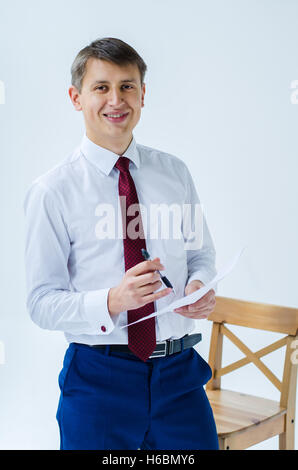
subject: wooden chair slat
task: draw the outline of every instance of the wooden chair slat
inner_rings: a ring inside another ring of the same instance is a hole
[[[227,336],[244,354],[246,354],[250,361],[254,363],[261,371],[271,382],[279,391],[281,391],[282,385],[278,378],[270,371],[268,367],[259,360],[245,344],[241,341],[229,330],[225,327],[223,325],[221,329],[223,334]]]
[[[216,304],[215,311],[210,315],[209,319],[215,322],[221,323],[225,322],[231,324],[275,332],[284,333],[290,335],[296,335],[298,328],[298,309],[287,307],[278,306],[262,303],[258,303],[229,298],[218,296],[216,299]]]
[[[238,369],[239,368],[252,362],[248,357],[246,357],[232,363],[225,367],[215,371],[215,377],[221,377],[226,374]],[[257,358],[260,358],[286,345],[287,340],[287,336],[283,338],[253,353]]]

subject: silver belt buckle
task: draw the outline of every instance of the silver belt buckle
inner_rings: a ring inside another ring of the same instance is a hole
[[[169,346],[168,350],[168,354],[171,355],[173,354],[174,346],[174,340],[168,340]]]
[[[153,352],[151,356],[149,356],[149,360],[151,358],[162,357],[166,356],[167,348],[167,340],[160,342],[155,345],[158,346],[160,345],[163,346],[163,349],[156,351]]]

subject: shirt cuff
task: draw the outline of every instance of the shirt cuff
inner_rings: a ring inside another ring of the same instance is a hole
[[[115,327],[115,324],[109,312],[107,303],[108,297],[109,288],[86,292],[84,298],[84,311],[86,320],[90,323],[96,332],[96,334],[105,335],[109,335]],[[117,314],[114,319],[116,323],[117,318]]]

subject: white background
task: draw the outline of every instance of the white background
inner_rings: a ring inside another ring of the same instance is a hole
[[[96,38],[110,36],[119,38],[134,46],[147,64],[145,106],[134,134],[138,142],[176,155],[186,162],[192,173],[217,248],[217,268],[221,267],[242,245],[248,245],[237,267],[219,286],[218,295],[294,307],[298,307],[297,280],[297,139],[298,105],[291,103],[291,81],[298,79],[298,2],[289,0],[211,1],[185,0],[128,1],[54,0],[50,2],[12,0],[1,3],[0,28],[0,79],[5,83],[5,104],[0,104],[1,204],[1,310],[0,339],[5,345],[5,364],[0,365],[0,449],[59,449],[59,434],[55,417],[59,395],[57,379],[67,344],[62,333],[43,330],[32,323],[27,312],[23,255],[24,235],[23,197],[32,180],[54,166],[80,143],[84,131],[82,114],[74,111],[67,93],[70,82],[70,66],[77,52]],[[223,378],[221,386],[278,400],[278,391],[252,364]],[[255,351],[283,336],[235,327],[230,328]],[[207,360],[211,322],[198,320],[196,329],[204,334],[197,351]],[[225,340],[224,365],[243,356],[229,341]],[[281,378],[281,361],[278,351],[262,359]],[[278,438],[273,438],[254,448],[278,449]]]

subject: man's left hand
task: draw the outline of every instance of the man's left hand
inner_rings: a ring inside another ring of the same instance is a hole
[[[174,309],[175,312],[187,317],[196,319],[200,319],[207,318],[213,311],[215,307],[216,302],[215,297],[215,292],[212,288],[210,291],[205,294],[202,298],[192,304],[181,307]],[[185,295],[188,295],[199,289],[204,286],[204,283],[198,280],[193,280],[186,286],[185,291]]]

